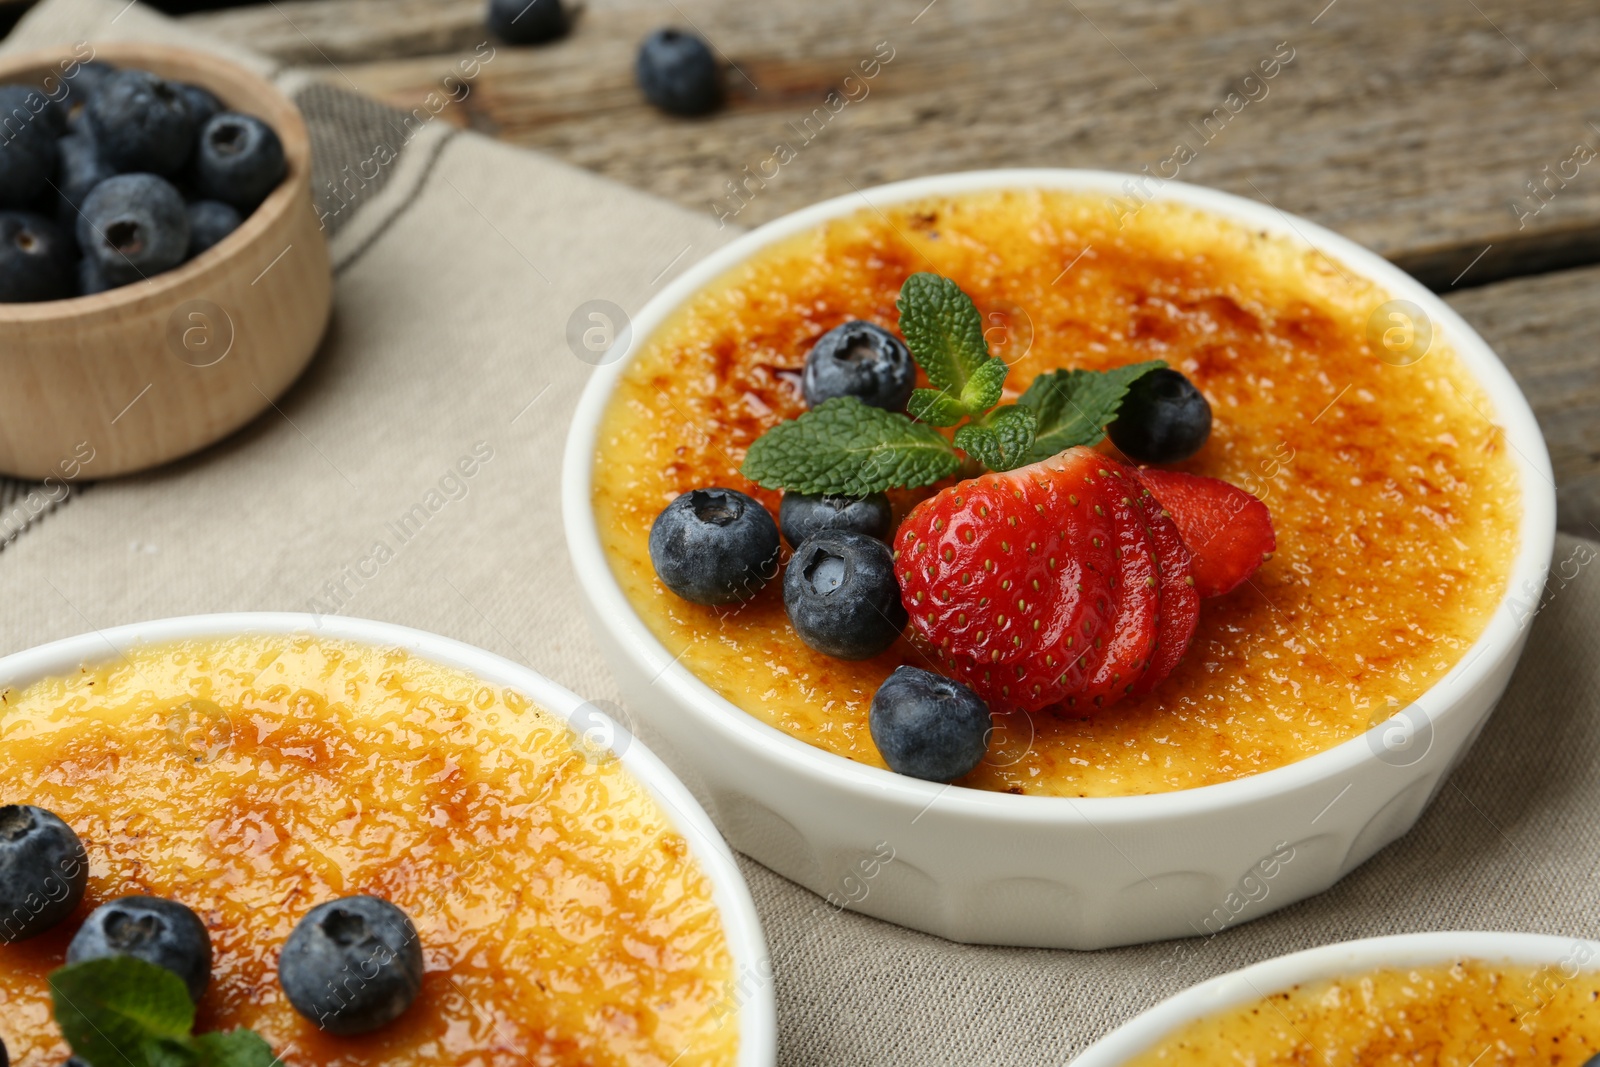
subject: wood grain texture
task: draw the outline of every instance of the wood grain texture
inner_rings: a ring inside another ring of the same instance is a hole
[[[1408,5],[1362,0],[1255,3],[1247,11],[1191,0],[962,0],[753,4],[724,0],[589,0],[567,41],[540,49],[499,48],[462,104],[448,106],[443,117],[545,151],[699,210],[728,212],[748,226],[857,186],[940,171],[999,166],[1158,167],[1182,138],[1199,152],[1180,174],[1314,218],[1379,250],[1439,289],[1600,260],[1600,158],[1580,163],[1579,143],[1600,151],[1600,7],[1571,0],[1434,0]],[[1464,290],[1449,298],[1500,351],[1527,392],[1549,440],[1558,482],[1563,530],[1600,537],[1600,351],[1585,343],[1586,309],[1600,299],[1600,270],[1576,270]],[[274,4],[190,17],[194,23],[405,107],[416,106],[484,40],[481,0],[280,0]],[[643,105],[631,80],[637,39],[659,24],[687,22],[699,28],[728,59],[729,108],[706,121],[676,121]],[[808,130],[805,121],[884,40],[895,50],[864,96]],[[1222,127],[1214,115],[1283,41],[1295,58]],[[728,199],[727,184],[759,171],[780,142],[798,150],[773,179],[747,185],[748,202]]]
[[[97,45],[97,58],[204,85],[233,107],[261,116],[281,135],[288,164],[288,176],[240,227],[219,244],[177,268],[129,286],[71,300],[0,305],[0,473],[22,478],[78,477],[97,479],[152,467],[214,443],[261,412],[294,381],[313,354],[330,315],[332,282],[326,245],[311,199],[309,134],[294,105],[263,79],[214,56],[150,44]],[[59,67],[54,53],[7,56],[0,64],[0,82],[33,79]]]
[[[1157,171],[1182,140],[1197,153],[1177,174],[1309,216],[1366,243],[1442,289],[1470,266],[1462,285],[1600,259],[1600,161],[1567,163],[1580,143],[1600,150],[1600,8],[1583,0],[1437,0],[1405,5],[1379,0],[1266,0],[1241,8],[1192,0],[901,0],[757,4],[726,0],[590,0],[568,40],[540,49],[500,49],[454,117],[512,142],[529,145],[703,211],[787,142],[799,152],[736,216],[741,223],[758,223],[851,187],[931,173],[994,166],[1078,166]],[[279,0],[274,4],[192,16],[195,25],[409,107],[417,105],[482,40],[482,0]],[[674,120],[649,110],[631,84],[635,42],[658,24],[687,22],[699,28],[728,60],[729,108],[706,121]],[[796,129],[885,40],[895,58],[807,144]],[[1283,41],[1295,57],[1274,79],[1244,84]],[[1228,96],[1257,95],[1233,115]]]
[[[1593,539],[1600,539],[1600,355],[1589,318],[1600,305],[1600,268],[1588,268],[1504,282],[1447,296],[1447,301],[1483,335],[1505,362],[1531,403],[1549,447],[1557,488],[1559,529]]]

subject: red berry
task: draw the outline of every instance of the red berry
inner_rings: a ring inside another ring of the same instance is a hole
[[[1144,512],[1157,563],[1160,604],[1155,648],[1143,677],[1134,686],[1132,692],[1136,696],[1148,693],[1171,673],[1186,651],[1198,624],[1200,599],[1191,570],[1190,555],[1173,520],[1148,489],[1142,489],[1136,499]]]
[[[1028,467],[962,482],[917,505],[896,534],[896,572],[914,630],[944,658],[952,671],[994,706],[1035,711],[1056,703],[1110,702],[1121,696],[1143,674],[1156,638],[1159,597],[1149,531],[1134,498],[1138,487],[1128,468],[1089,449],[1075,448]]]
[[[1275,538],[1269,510],[1262,501],[1242,489],[1219,479],[1173,471],[1146,468],[1136,471],[1137,478],[1151,491],[1173,520],[1191,555],[1191,565],[1197,592],[1202,597],[1221,596],[1246,581],[1275,550]]]

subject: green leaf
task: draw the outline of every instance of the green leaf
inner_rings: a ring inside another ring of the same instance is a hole
[[[741,468],[744,476],[765,487],[814,494],[861,496],[893,487],[913,487],[928,484],[955,473],[960,461],[949,442],[932,427],[912,421],[904,415],[870,407],[854,397],[835,397],[797,418],[772,427],[752,444]]]
[[[970,414],[962,402],[939,390],[918,388],[913,391],[907,406],[907,412],[913,418],[934,426],[945,427],[954,425]]]
[[[76,1056],[98,1067],[274,1067],[278,1062],[267,1042],[255,1032],[243,1029],[191,1037],[196,1010],[181,979],[166,969],[132,957],[120,956],[85,961],[53,971],[49,978],[56,1021]]]
[[[955,444],[992,471],[1010,470],[1031,461],[1036,425],[1036,414],[1029,408],[1013,405],[995,410],[983,423],[970,423],[961,427],[955,434]]]
[[[189,1041],[172,1038],[146,1040],[144,1050],[148,1064],[152,1067],[199,1067],[201,1056],[197,1049]]]
[[[1000,401],[1008,369],[1004,361],[998,358],[991,358],[976,368],[962,389],[961,400],[969,415],[976,417],[994,407]]]
[[[1130,385],[1149,371],[1166,366],[1164,361],[1154,360],[1103,371],[1059,370],[1038,376],[1018,400],[1019,405],[1033,410],[1037,417],[1036,438],[1028,461],[1037,461],[1075,446],[1097,444],[1104,436],[1105,426],[1114,420]]]
[[[936,274],[923,272],[912,275],[906,279],[897,302],[900,313],[899,327],[913,356],[925,372],[933,386],[952,397],[960,397],[970,376],[990,359],[980,314],[969,297],[951,280]]]
[[[49,978],[56,1021],[74,1053],[92,1064],[113,1067],[165,1067],[174,1061],[165,1057],[167,1041],[185,1045],[193,1025],[195,1010],[183,981],[164,968],[130,957],[111,957],[80,962],[54,971]],[[162,1046],[152,1060],[149,1046]]]
[[[200,1055],[200,1067],[272,1067],[279,1062],[268,1043],[256,1032],[246,1029],[237,1029],[232,1031],[207,1033],[196,1037],[193,1042]]]

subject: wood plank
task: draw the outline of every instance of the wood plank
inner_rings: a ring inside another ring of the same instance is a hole
[[[500,48],[461,109],[463,121],[701,210],[730,209],[726,183],[761,167],[781,142],[798,151],[736,216],[754,224],[855,186],[929,173],[994,166],[1081,166],[1156,171],[1182,141],[1197,154],[1178,174],[1304,214],[1376,248],[1438,288],[1462,285],[1600,259],[1600,161],[1572,162],[1577,144],[1600,150],[1589,107],[1600,91],[1600,7],[1582,0],[1432,0],[1407,5],[1377,0],[1260,0],[1243,19],[1234,7],[1191,0],[897,0],[817,0],[803,5],[751,4],[728,0],[591,0],[568,41],[538,49]],[[274,4],[192,16],[194,24],[406,106],[416,106],[481,40],[482,0],[279,0]],[[695,24],[730,61],[730,107],[707,121],[674,120],[651,112],[631,85],[635,42],[658,24]],[[796,130],[885,40],[895,58],[809,142]],[[1295,57],[1270,80],[1244,82],[1282,43]]]
[[[1570,533],[1600,540],[1600,359],[1587,318],[1600,303],[1600,268],[1593,267],[1499,283],[1447,296],[1447,300],[1490,342],[1515,376],[1537,415],[1551,454],[1558,495],[1558,527]]]

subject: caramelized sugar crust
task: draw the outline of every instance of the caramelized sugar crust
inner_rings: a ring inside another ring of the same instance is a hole
[[[1230,480],[1264,499],[1273,512],[1279,551],[1246,586],[1207,603],[1185,661],[1153,694],[1098,712],[1003,716],[989,759],[960,784],[1019,793],[1089,796],[1144,794],[1213,784],[1281,767],[1357,736],[1422,695],[1479,636],[1504,592],[1520,524],[1519,484],[1491,403],[1440,337],[1422,360],[1401,367],[1376,356],[1367,321],[1389,295],[1316,251],[1180,205],[1148,205],[1121,226],[1102,195],[1008,190],[936,199],[846,217],[768,249],[702,291],[642,345],[605,413],[595,463],[594,505],[604,547],[624,592],[664,646],[708,685],[757,718],[825,750],[882,767],[866,726],[871,694],[897,664],[936,666],[928,654],[904,641],[873,661],[851,664],[810,651],[788,626],[778,580],[737,609],[703,608],[674,597],[654,577],[646,541],[653,518],[678,493],[715,483],[754,494],[775,512],[780,495],[749,484],[737,471],[750,443],[770,426],[804,411],[798,378],[808,347],[826,330],[856,317],[895,327],[897,291],[910,272],[934,270],[956,279],[984,313],[992,350],[1012,364],[1007,396],[1013,398],[1039,373],[1062,367],[1104,368],[1159,357],[1191,377],[1212,403],[1215,419],[1211,440],[1183,469]],[[902,516],[926,491],[897,495]]]
[[[1192,1022],[1131,1061],[1129,1067],[1221,1067],[1319,1064],[1334,1067],[1374,1064],[1406,1064],[1451,1067],[1539,1064],[1551,1067],[1578,1067],[1600,1050],[1600,973],[1581,973],[1571,962],[1535,968],[1467,960],[1448,967],[1389,970],[1309,984]]]
[[[212,983],[200,1006],[198,1030],[253,1027],[291,1064],[334,1066],[383,1065],[732,1064],[738,1039],[727,994],[732,967],[711,885],[648,792],[607,755],[590,760],[564,724],[520,695],[396,651],[302,637],[252,637],[148,647],[105,665],[0,693],[0,773],[7,802],[31,802],[56,812],[83,837],[92,863],[87,898],[75,916],[39,939],[0,947],[0,1032],[16,1065],[54,1067],[68,1052],[52,1020],[46,980],[85,915],[107,899],[138,892],[172,897],[195,909],[210,930],[216,957]],[[292,1010],[276,980],[277,955],[297,920],[317,903],[358,892],[385,896],[409,914],[419,931],[427,965],[422,995],[399,1021],[373,1034],[341,1039],[322,1034]]]

